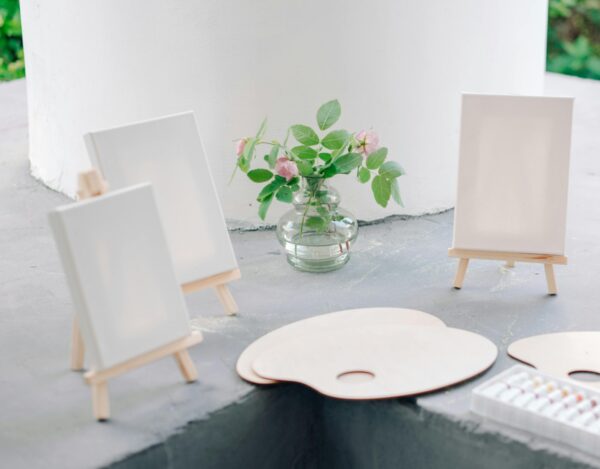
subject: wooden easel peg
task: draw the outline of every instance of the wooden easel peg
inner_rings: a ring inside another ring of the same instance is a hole
[[[85,199],[101,195],[107,192],[108,188],[108,184],[102,177],[100,173],[97,169],[91,169],[78,174],[78,189],[77,193],[79,200]]]
[[[516,261],[520,262],[539,263],[544,264],[547,286],[549,295],[557,295],[557,290],[556,281],[553,268],[554,264],[566,265],[568,261],[567,257],[561,255],[539,254],[508,252],[492,251],[470,250],[454,248],[450,248],[448,252],[450,257],[455,257],[459,258],[459,264],[453,286],[456,290],[462,288],[468,265],[470,259],[480,259],[505,261],[507,267],[514,267]]]
[[[108,380],[126,372],[167,356],[173,355],[179,367],[181,374],[187,382],[193,382],[197,380],[198,374],[196,369],[189,355],[188,349],[202,341],[202,336],[198,331],[193,331],[190,335],[171,343],[133,358],[114,366],[98,371],[90,371],[85,374],[85,379],[92,389],[92,400],[94,417],[100,421],[107,421],[110,417],[110,404],[108,390]]]
[[[215,287],[218,297],[224,308],[227,314],[232,315],[236,314],[239,310],[236,302],[227,285],[222,284]]]
[[[83,200],[104,194],[108,189],[108,185],[97,169],[91,169],[78,174],[78,188],[77,195],[79,200]],[[72,330],[71,361],[71,369],[75,371],[83,370],[84,366],[85,347],[79,326],[77,316],[73,318]]]
[[[554,265],[549,263],[544,265],[547,284],[548,292],[551,295],[556,295],[557,293],[557,289],[554,271],[553,266]]]
[[[453,285],[455,289],[461,289],[464,281],[469,262],[469,258],[461,258],[459,261],[459,265]]]

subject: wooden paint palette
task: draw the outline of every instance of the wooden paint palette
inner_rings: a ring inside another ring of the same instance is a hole
[[[388,324],[383,327],[381,325],[335,329],[310,334],[298,335],[294,339],[282,342],[259,355],[252,363],[254,371],[265,378],[281,381],[293,381],[305,384],[325,395],[336,398],[353,400],[390,398],[414,395],[437,390],[464,381],[484,371],[492,365],[497,356],[497,348],[491,341],[475,333],[447,327],[409,326]]]
[[[545,373],[559,377],[571,379],[570,374],[576,372],[590,372],[600,374],[600,332],[594,331],[586,331],[582,332],[568,332],[547,334],[530,337],[516,341],[509,346],[508,353],[511,357],[528,364]],[[591,385],[600,389],[600,380],[586,382],[576,381],[580,384]]]
[[[251,363],[265,351],[277,345],[282,344],[299,337],[311,337],[323,330],[334,331],[341,328],[350,327],[359,329],[368,326],[384,326],[397,324],[402,325],[436,326],[441,327],[446,326],[441,320],[430,314],[416,310],[400,308],[363,308],[342,311],[321,315],[292,323],[269,333],[258,339],[246,348],[239,358],[236,367],[238,374],[247,381],[257,384],[272,384],[276,381],[259,376],[253,370]]]

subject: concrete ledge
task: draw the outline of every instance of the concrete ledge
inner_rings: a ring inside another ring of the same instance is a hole
[[[27,158],[24,82],[0,85],[0,270],[0,465],[13,469],[125,467],[344,467],[368,468],[375,467],[600,467],[600,462],[556,443],[505,427],[483,424],[468,412],[470,391],[477,383],[515,363],[505,353],[507,345],[520,337],[562,330],[596,330],[600,328],[597,271],[600,264],[600,159],[600,83],[549,75],[549,93],[576,96],[568,250],[570,265],[557,267],[558,297],[548,297],[540,265],[518,265],[516,269],[505,269],[496,261],[473,262],[461,292],[450,288],[457,261],[446,256],[452,235],[452,212],[363,226],[351,262],[338,272],[313,276],[289,269],[271,231],[235,232],[231,234],[243,277],[231,286],[242,310],[239,318],[224,317],[216,296],[210,291],[191,294],[186,298],[194,326],[205,333],[205,342],[191,351],[200,375],[200,382],[184,386],[171,359],[160,361],[110,383],[114,418],[107,424],[98,424],[91,417],[90,394],[81,377],[67,369],[72,304],[46,221],[46,211],[69,200],[31,180]],[[402,306],[434,313],[449,325],[481,333],[499,345],[499,360],[484,376],[444,391],[412,399],[365,402],[333,401],[295,384],[256,389],[240,380],[235,373],[236,356],[254,339],[283,324],[325,312],[367,306]]]
[[[266,469],[277,469],[287,467],[313,467],[316,462],[316,444],[318,440],[318,433],[315,424],[318,395],[299,385],[285,385],[283,389],[275,387],[257,389],[245,398],[212,414],[206,420],[190,422],[178,432],[168,437],[165,441],[108,466],[112,469],[129,469],[134,468],[155,469],[200,468],[225,468],[258,467]]]
[[[497,469],[509,467],[514,469],[549,468],[587,468],[594,460],[577,462],[570,458],[566,448],[551,450],[547,447],[533,448],[530,440],[518,441],[496,431],[483,430],[476,422],[467,423],[425,410],[413,399],[361,402],[348,402],[325,398],[299,385],[285,384],[277,386],[258,389],[239,402],[213,413],[208,420],[192,422],[163,442],[108,466],[112,469],[142,468],[147,469],[179,469],[194,467],[221,469],[247,467],[274,468],[388,468],[403,467]]]

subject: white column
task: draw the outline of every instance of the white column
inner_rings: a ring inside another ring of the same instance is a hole
[[[232,140],[254,133],[264,115],[270,118],[269,134],[282,139],[287,124],[313,122],[318,105],[335,97],[343,103],[341,125],[351,130],[372,126],[408,174],[399,180],[406,207],[379,208],[372,199],[368,185],[360,186],[345,176],[333,183],[342,193],[343,205],[365,220],[396,213],[421,214],[454,206],[461,91],[498,93],[541,94],[543,90],[547,0],[431,0],[424,2],[409,0],[201,0],[162,1],[158,0],[52,0],[22,0],[30,122],[30,160],[33,174],[54,189],[74,195],[77,172],[90,166],[81,136],[84,132],[189,109],[195,110],[227,218],[257,222],[255,199],[258,187],[241,176],[226,186],[235,162]],[[277,209],[270,214],[271,223],[277,220]]]

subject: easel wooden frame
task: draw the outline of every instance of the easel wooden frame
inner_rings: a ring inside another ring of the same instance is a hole
[[[107,382],[110,379],[125,373],[131,370],[165,357],[171,355],[175,358],[182,375],[187,382],[195,382],[198,378],[198,373],[187,349],[203,341],[201,334],[193,330],[190,335],[159,348],[138,356],[112,367],[98,371],[92,370],[85,373],[84,377],[87,384],[91,386],[92,392],[92,400],[94,417],[99,421],[107,421],[110,417],[110,406]]]
[[[228,315],[235,315],[239,310],[238,306],[227,285],[231,281],[241,278],[241,273],[239,269],[235,269],[230,271],[183,284],[181,287],[184,294],[192,293],[210,287],[214,288],[221,303]],[[77,193],[78,200],[83,200],[92,197],[104,194],[108,189],[108,185],[96,168],[80,173],[78,177],[78,185],[79,189]],[[85,348],[80,332],[77,317],[73,319],[72,334],[71,361],[70,367],[74,371],[82,371],[84,368],[84,362]]]
[[[88,371],[84,376],[86,383],[90,385],[92,390],[92,401],[94,417],[99,421],[107,421],[110,416],[110,404],[108,390],[108,380],[134,369],[169,355],[173,355],[186,382],[192,382],[198,380],[198,373],[187,349],[203,341],[202,336],[199,332],[192,331],[189,336],[182,338],[163,346],[132,358],[121,363],[99,371],[93,370]],[[78,196],[80,200],[98,196],[106,192],[108,186],[97,170],[93,169],[79,174],[79,185]],[[73,369],[82,370],[85,349],[84,342],[80,330],[77,315],[73,319],[72,340],[72,347],[71,364]]]
[[[568,261],[568,257],[561,255],[538,254],[477,250],[470,250],[454,248],[450,248],[448,251],[449,256],[459,258],[459,263],[455,279],[453,285],[455,289],[461,289],[464,281],[469,262],[472,259],[497,260],[506,262],[506,266],[510,268],[514,267],[516,262],[540,263],[544,265],[548,291],[549,295],[557,295],[557,286],[553,267],[555,264],[566,265]]]

